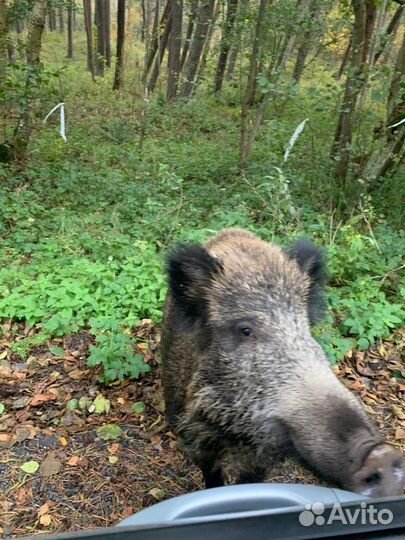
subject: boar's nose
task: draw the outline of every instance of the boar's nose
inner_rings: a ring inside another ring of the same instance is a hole
[[[365,460],[361,469],[355,477],[355,490],[366,496],[375,497],[394,496],[402,494],[405,487],[405,460],[398,451],[388,444],[382,444],[375,447],[369,454]]]

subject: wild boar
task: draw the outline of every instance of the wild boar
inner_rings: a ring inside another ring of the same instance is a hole
[[[405,480],[404,459],[398,451],[385,442],[358,399],[337,379],[321,347],[311,334],[311,327],[322,315],[326,273],[323,253],[308,240],[300,240],[287,251],[260,239],[251,233],[240,229],[225,229],[205,245],[180,245],[169,255],[167,263],[169,290],[165,308],[162,336],[162,377],[167,419],[193,462],[201,469],[207,488],[224,485],[223,462],[230,455],[239,472],[238,483],[263,481],[273,461],[293,451],[322,477],[352,491],[373,497],[402,494]]]

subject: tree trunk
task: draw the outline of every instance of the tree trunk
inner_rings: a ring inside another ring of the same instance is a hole
[[[125,28],[126,0],[118,0],[117,15],[117,38],[116,59],[115,74],[113,86],[113,90],[119,90],[123,88],[124,74],[124,60],[125,38]]]
[[[56,29],[56,15],[54,7],[52,5],[52,1],[48,1],[48,27],[49,31],[55,31]]]
[[[247,159],[250,154],[251,148],[249,142],[249,113],[255,97],[256,80],[260,58],[260,53],[262,37],[264,29],[265,16],[268,0],[260,0],[253,43],[246,89],[241,106],[241,127],[240,150],[240,168],[243,173]]]
[[[105,46],[105,27],[104,0],[95,0],[95,23],[97,35],[96,60],[96,74],[100,76],[104,76],[105,64],[106,47]]]
[[[94,81],[94,63],[93,42],[92,17],[91,0],[83,0],[84,18],[84,22],[86,35],[87,47],[87,69],[91,74]]]
[[[171,0],[172,4],[171,15],[171,28],[169,44],[168,69],[167,94],[167,100],[168,102],[176,100],[180,71],[181,38],[182,36],[182,25],[183,9],[182,0]]]
[[[111,15],[110,0],[104,0],[104,12],[105,22],[104,26],[105,36],[105,50],[106,64],[109,69],[111,66],[112,53],[111,52]]]
[[[141,7],[142,19],[141,36],[141,40],[143,44],[146,40],[146,35],[147,31],[146,30],[147,26],[146,19],[146,5],[145,0],[141,0]]]
[[[405,30],[404,30],[401,47],[400,47],[397,58],[394,71],[391,82],[387,106],[387,126],[392,125],[405,118],[405,90],[404,86],[405,74]]]
[[[198,6],[198,0],[191,0],[190,11],[186,34],[184,42],[183,49],[181,56],[181,71],[182,71],[186,60],[193,32],[195,20],[196,15]]]
[[[63,34],[65,30],[64,26],[64,10],[63,6],[59,6],[58,11],[59,30],[60,33]]]
[[[151,93],[154,91],[160,72],[161,65],[166,49],[168,42],[169,37],[171,30],[171,25],[172,21],[171,16],[171,0],[169,0],[170,8],[169,6],[168,16],[164,30],[159,43],[159,49],[157,54],[148,86],[148,92]]]
[[[184,69],[185,75],[185,81],[182,86],[180,93],[181,98],[188,98],[193,91],[194,83],[202,53],[213,15],[215,0],[202,0],[197,13],[197,21],[194,36],[190,48],[190,52]]]
[[[157,3],[155,15],[151,42],[146,54],[144,71],[142,79],[143,83],[146,84],[147,78],[158,50],[164,34],[168,19],[170,18],[171,6],[170,0],[168,0],[166,4],[163,12],[160,18],[160,0],[157,0]],[[161,34],[161,29],[163,29],[163,34]]]
[[[304,31],[297,53],[297,56],[294,68],[293,74],[293,78],[297,84],[300,82],[305,66],[306,59],[311,49],[313,38],[313,31],[309,28]],[[314,23],[317,19],[319,15],[319,8],[316,0],[312,0],[312,1],[309,7],[309,16],[311,23]]]
[[[208,34],[207,34],[197,74],[194,86],[192,92],[194,94],[203,77],[205,70],[209,53],[210,52],[211,44],[212,39],[215,28],[216,22],[218,18],[220,11],[221,6],[220,2],[216,2],[215,12],[213,18],[209,26]]]
[[[69,0],[67,6],[67,36],[68,40],[67,47],[67,58],[73,58],[73,11],[74,7],[73,4],[73,0]]]
[[[226,19],[224,24],[218,60],[215,77],[214,90],[216,92],[221,92],[226,66],[231,45],[231,37],[233,33],[238,5],[238,0],[228,0],[227,5],[227,12]]]
[[[47,0],[35,0],[32,10],[29,22],[26,46],[27,64],[28,72],[26,82],[26,92],[28,96],[31,96],[40,83],[40,79],[38,75],[40,68],[40,56],[42,36],[46,20],[47,10]],[[15,130],[12,145],[15,160],[25,160],[33,122],[33,99],[29,97],[24,109],[21,114]]]
[[[229,58],[227,67],[225,75],[225,79],[228,81],[232,80],[236,64],[240,46],[239,43],[234,43],[231,48],[229,55]]]
[[[337,77],[339,81],[343,75],[344,72],[348,61],[350,56],[352,46],[352,42],[351,38],[350,38],[347,44],[344,55],[341,62]]]
[[[362,87],[365,61],[366,57],[366,27],[367,23],[366,18],[367,14],[366,3],[364,0],[352,0],[352,5],[355,17],[351,41],[352,42],[350,68],[347,76],[345,90],[335,135],[332,152],[332,156],[337,160],[335,171],[335,175],[340,184],[341,188],[345,188],[346,180],[349,169],[351,155],[351,151],[350,147],[352,142],[353,128],[353,123],[357,100]]]
[[[375,63],[377,62],[384,52],[391,37],[395,36],[400,24],[405,8],[405,3],[398,6],[387,28],[385,35],[381,40],[381,43],[379,48],[375,55],[374,62]]]

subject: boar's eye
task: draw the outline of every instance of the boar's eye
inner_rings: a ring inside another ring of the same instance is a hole
[[[240,330],[243,335],[247,337],[252,336],[253,334],[252,328],[246,327]]]
[[[379,483],[381,479],[381,474],[377,472],[372,474],[371,474],[364,479],[364,482],[369,485],[371,485]]]

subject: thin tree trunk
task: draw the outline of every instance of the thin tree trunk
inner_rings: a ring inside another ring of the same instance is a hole
[[[371,69],[374,66],[376,51],[380,49],[381,37],[382,30],[385,17],[387,10],[388,0],[383,0],[380,7],[377,9],[377,13],[374,31],[372,41],[370,45],[369,55],[368,62]]]
[[[256,85],[256,80],[260,58],[260,53],[262,37],[264,29],[265,15],[268,0],[260,0],[254,36],[247,83],[246,88],[241,107],[241,127],[240,150],[240,168],[243,173],[247,159],[250,154],[251,148],[249,142],[249,122],[250,110],[254,101]]]
[[[183,49],[181,56],[181,71],[183,70],[184,66],[188,53],[195,23],[195,19],[198,7],[198,0],[191,0],[190,11],[186,34],[184,42]]]
[[[40,56],[42,36],[46,20],[47,10],[47,0],[35,0],[29,22],[26,46],[27,64],[29,74],[26,81],[26,91],[28,96],[32,95],[33,89],[40,84],[40,80],[38,76],[38,71],[40,68]],[[29,97],[20,117],[15,130],[12,145],[15,160],[25,160],[33,122],[33,100]]]
[[[347,44],[344,55],[341,62],[337,77],[339,81],[343,75],[344,72],[348,61],[350,56],[352,45],[352,39],[350,38]]]
[[[115,74],[113,86],[113,90],[119,90],[123,88],[124,74],[124,61],[125,39],[125,28],[126,0],[118,0],[117,17],[117,40],[116,59]]]
[[[221,92],[226,66],[231,45],[231,37],[233,33],[238,5],[238,0],[228,0],[227,5],[227,13],[224,25],[219,54],[215,77],[214,88],[214,92]]]
[[[194,86],[192,92],[194,94],[204,75],[208,57],[210,51],[212,38],[214,32],[217,19],[219,15],[221,6],[220,2],[216,2],[215,12],[212,20],[210,23],[208,33],[206,37],[202,54]]]
[[[157,3],[150,47],[148,48],[145,60],[145,66],[143,75],[142,80],[144,84],[145,84],[160,44],[163,34],[160,34],[162,27],[164,34],[167,23],[170,16],[171,9],[171,5],[170,0],[168,0],[166,4],[161,17],[160,16],[160,0],[157,0]]]
[[[104,26],[105,34],[105,50],[106,64],[109,69],[111,66],[112,53],[111,52],[111,15],[110,0],[104,0],[104,12],[105,22]]]
[[[391,125],[405,118],[405,93],[404,89],[405,69],[405,31],[404,29],[401,46],[399,50],[395,66],[394,72],[392,77],[387,105],[387,126]]]
[[[64,10],[63,6],[59,6],[58,11],[59,30],[60,33],[63,34],[65,30],[64,19]]]
[[[192,43],[191,43],[189,55],[185,67],[184,66],[185,79],[180,92],[180,96],[183,98],[188,98],[193,91],[194,83],[207,35],[209,31],[209,26],[212,20],[214,8],[215,0],[203,0],[198,9],[196,27]]]
[[[146,19],[146,7],[145,0],[141,0],[141,6],[142,20],[141,35],[141,39],[142,43],[144,43],[146,39],[146,30],[147,26]]]
[[[93,81],[94,79],[94,63],[93,42],[92,19],[92,15],[91,0],[83,0],[84,18],[87,46],[87,69],[91,74]]]
[[[167,100],[168,102],[176,100],[180,71],[181,38],[182,36],[182,25],[183,7],[182,0],[171,0],[172,4],[171,15],[171,29],[169,43],[168,70],[167,93]]]
[[[171,15],[171,8],[170,6],[166,23],[163,33],[160,39],[158,53],[156,57],[152,72],[148,85],[148,92],[151,93],[154,91],[160,73],[161,63],[162,63],[167,46],[169,37],[171,30],[171,22],[172,24]],[[170,4],[171,5],[171,0],[169,0]]]
[[[297,84],[300,82],[305,66],[305,63],[312,46],[313,34],[313,30],[309,29],[306,29],[303,34],[300,44],[298,48],[296,60],[293,73],[293,78]],[[311,23],[314,23],[317,19],[319,15],[319,8],[316,0],[312,0],[312,1],[309,7],[309,16]]]
[[[56,30],[56,17],[55,10],[52,5],[52,3],[50,0],[48,3],[48,25],[49,31],[53,31],[52,32]]]
[[[352,5],[355,17],[351,42],[352,40],[350,68],[346,81],[345,91],[342,103],[333,145],[332,154],[337,161],[335,172],[336,179],[339,181],[341,187],[344,189],[350,163],[351,151],[350,147],[352,142],[353,128],[353,123],[357,100],[362,87],[362,78],[364,71],[366,28],[366,2],[363,0],[352,0]]]
[[[400,24],[405,8],[405,3],[399,5],[396,10],[388,26],[384,37],[381,41],[380,47],[376,53],[374,59],[374,63],[378,63],[377,62],[384,52],[391,37],[395,36]]]
[[[104,76],[106,50],[105,45],[105,29],[104,0],[95,0],[95,22],[97,34],[96,74],[100,76]]]
[[[74,7],[73,4],[73,0],[69,0],[68,4],[67,5],[67,36],[68,40],[67,47],[67,58],[73,58],[73,11]]]
[[[225,80],[229,81],[233,78],[233,74],[235,69],[236,64],[240,46],[239,43],[234,43],[231,48],[229,55],[229,58],[227,67],[225,75]]]

